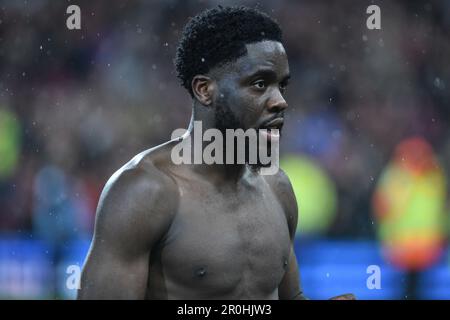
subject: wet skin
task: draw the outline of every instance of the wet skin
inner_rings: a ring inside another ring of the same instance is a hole
[[[139,154],[117,171],[107,182],[98,205],[94,237],[82,275],[78,299],[302,299],[293,242],[297,221],[297,205],[289,180],[281,170],[273,176],[261,176],[258,168],[245,165],[175,165],[171,160],[171,149],[180,141],[174,140]],[[283,96],[289,73],[287,58],[282,45],[271,40],[247,45],[247,54],[230,64],[213,70],[205,77],[193,81],[195,97],[199,102],[194,113],[194,119],[203,121],[204,127],[243,128],[262,128],[269,120],[282,116],[287,106]],[[228,120],[218,124],[215,111],[222,108]]]

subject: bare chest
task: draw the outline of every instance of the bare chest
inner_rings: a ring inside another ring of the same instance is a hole
[[[262,186],[251,192],[244,192],[236,194],[223,194],[192,185],[181,190],[180,210],[172,224],[162,251],[161,260],[165,273],[171,280],[174,286],[194,287],[206,294],[225,294],[238,290],[244,296],[263,294],[269,294],[277,288],[284,274],[290,249],[289,232],[284,212],[277,198],[268,187]]]

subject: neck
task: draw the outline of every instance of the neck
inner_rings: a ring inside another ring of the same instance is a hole
[[[204,132],[209,129],[215,129],[214,108],[196,107],[194,105],[188,129],[184,137],[185,138],[190,137],[191,149],[192,153],[196,152],[202,155],[204,150],[212,141],[204,141],[203,136]],[[229,182],[235,183],[239,182],[250,169],[247,164],[225,164],[226,149],[223,152],[223,160],[224,164],[205,164],[202,157],[202,164],[193,164],[192,169],[197,173],[208,177],[209,180],[213,180],[218,183]],[[196,126],[201,122],[201,128],[197,127],[194,127],[194,122]],[[225,149],[225,137],[223,137],[224,141],[223,145]]]

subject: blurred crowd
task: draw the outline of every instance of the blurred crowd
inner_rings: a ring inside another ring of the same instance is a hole
[[[178,84],[172,63],[182,28],[189,18],[209,6],[242,4],[257,7],[275,18],[282,27],[291,70],[291,82],[286,95],[289,106],[281,149],[281,153],[301,155],[314,161],[333,184],[337,199],[334,216],[321,236],[344,238],[374,238],[376,233],[372,206],[374,190],[383,171],[392,160],[395,148],[405,139],[418,136],[429,144],[447,182],[450,169],[450,62],[450,1],[215,1],[211,0],[167,1],[94,1],[0,0],[0,236],[35,237],[57,243],[79,238],[89,238],[92,232],[98,197],[108,177],[136,153],[167,140],[174,129],[187,127],[192,105],[188,93]],[[75,3],[81,7],[81,30],[68,30],[66,7]],[[381,7],[381,30],[368,30],[366,7],[375,3]],[[448,214],[448,193],[444,193],[445,207]],[[302,215],[300,198],[300,224]]]

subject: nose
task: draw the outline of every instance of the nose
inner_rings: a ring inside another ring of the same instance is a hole
[[[286,101],[281,93],[279,89],[275,89],[268,102],[267,107],[270,112],[274,112],[275,113],[284,111],[288,106],[287,102]]]

